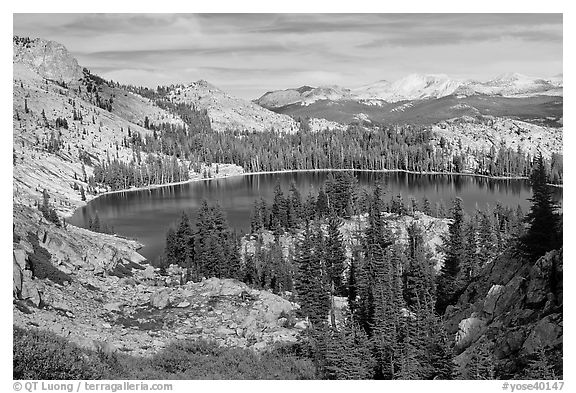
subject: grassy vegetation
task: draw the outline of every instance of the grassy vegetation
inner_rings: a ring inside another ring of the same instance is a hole
[[[110,360],[103,355],[93,352],[86,351],[51,333],[35,329],[24,329],[14,326],[13,334],[14,338],[13,355],[13,379],[44,379],[49,380],[88,379],[101,379],[107,376],[113,368]]]
[[[137,380],[164,379],[315,379],[314,367],[311,360],[281,349],[261,354],[257,354],[247,349],[223,348],[212,342],[202,340],[173,342],[151,358],[136,357],[121,353],[109,354],[84,349],[51,333],[35,329],[25,329],[14,326],[13,369],[13,379],[133,379]]]

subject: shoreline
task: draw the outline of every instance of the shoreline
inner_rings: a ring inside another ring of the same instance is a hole
[[[530,178],[526,177],[518,176],[501,177],[470,173],[440,172],[421,172],[399,169],[384,169],[380,170],[360,169],[325,169],[305,169],[285,170],[271,171],[249,172],[241,172],[225,174],[216,177],[204,178],[193,178],[188,180],[177,182],[161,184],[154,184],[147,186],[118,190],[104,192],[94,196],[83,205],[76,208],[64,217],[67,218],[72,217],[77,210],[85,206],[89,203],[104,195],[151,190],[166,187],[182,185],[195,182],[216,180],[221,179],[226,179],[235,177],[264,175],[273,174],[315,172],[347,172],[351,171],[355,172],[378,173],[404,173],[418,175],[464,176],[496,180],[526,180]],[[145,245],[136,239],[124,239],[134,241],[140,244],[137,251]],[[563,188],[563,185],[549,184],[554,187]]]
[[[102,196],[113,194],[151,190],[159,188],[182,185],[195,182],[215,180],[244,176],[290,173],[317,172],[355,172],[378,173],[404,173],[418,175],[462,176],[475,177],[496,180],[528,180],[530,177],[522,176],[494,176],[470,173],[446,172],[429,171],[423,172],[413,171],[401,169],[382,169],[378,170],[362,169],[348,169],[344,168],[334,169],[322,168],[324,169],[298,169],[269,171],[249,172],[233,173],[215,177],[205,178],[195,178],[183,181],[160,184],[152,184],[147,186],[135,187],[119,190],[107,191],[96,195],[86,203],[86,204]],[[563,188],[563,184],[555,184],[549,183],[548,185],[554,187]]]

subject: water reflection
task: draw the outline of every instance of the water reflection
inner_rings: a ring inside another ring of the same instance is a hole
[[[279,181],[286,193],[293,180],[304,198],[311,192],[317,193],[319,186],[328,178],[328,172],[295,172],[292,173],[252,175],[191,183],[135,192],[128,192],[106,195],[91,202],[85,207],[79,209],[69,221],[75,225],[87,227],[89,217],[93,217],[96,212],[105,223],[113,226],[118,234],[139,240],[146,245],[140,252],[149,259],[154,259],[162,252],[165,234],[169,226],[175,222],[183,211],[188,211],[194,218],[203,198],[210,203],[219,203],[226,212],[231,226],[241,232],[249,231],[251,210],[255,199],[263,198],[270,202],[273,197],[274,185]],[[371,186],[379,182],[384,183],[388,199],[393,195],[401,194],[407,203],[412,196],[420,202],[425,195],[433,206],[438,202],[443,202],[447,207],[456,196],[463,198],[465,211],[471,212],[477,208],[484,209],[487,205],[494,206],[498,202],[506,206],[528,208],[531,194],[529,183],[525,180],[496,180],[477,177],[449,175],[421,175],[401,173],[384,173],[356,172],[360,187]],[[553,188],[554,199],[560,203],[562,199],[562,188]]]

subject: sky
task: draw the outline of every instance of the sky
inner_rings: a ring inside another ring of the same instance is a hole
[[[302,86],[339,85],[352,88],[383,80],[394,81],[412,73],[444,74],[457,79],[488,80],[506,72],[516,72],[532,76],[547,77],[562,73],[562,14],[13,14],[13,30],[16,35],[44,38],[62,43],[78,59],[79,63],[102,77],[123,83],[153,87],[174,83],[189,83],[202,78],[236,96],[253,100],[268,91]]]

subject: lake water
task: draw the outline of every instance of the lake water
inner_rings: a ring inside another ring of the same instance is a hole
[[[204,198],[211,204],[219,203],[226,213],[231,227],[240,232],[248,232],[254,200],[262,197],[269,202],[272,202],[274,186],[279,180],[285,193],[287,193],[291,182],[295,182],[304,199],[310,191],[316,193],[328,176],[328,172],[289,172],[285,173],[250,175],[202,181],[141,191],[126,192],[104,195],[90,202],[85,207],[78,209],[68,222],[81,227],[87,227],[89,217],[93,217],[97,211],[101,221],[113,226],[116,233],[122,236],[136,239],[145,245],[139,252],[153,262],[164,248],[165,235],[169,227],[176,224],[183,210],[187,212],[194,219]],[[420,202],[425,195],[434,204],[441,201],[448,207],[455,196],[463,199],[465,210],[472,213],[476,207],[484,209],[487,205],[494,206],[497,202],[515,208],[520,205],[527,211],[530,205],[531,189],[527,180],[498,180],[468,176],[444,175],[421,175],[398,172],[377,173],[369,172],[355,172],[360,186],[371,186],[383,180],[386,188],[386,200],[400,192],[406,204],[412,195]],[[555,201],[562,202],[562,188],[555,188],[553,190]]]

